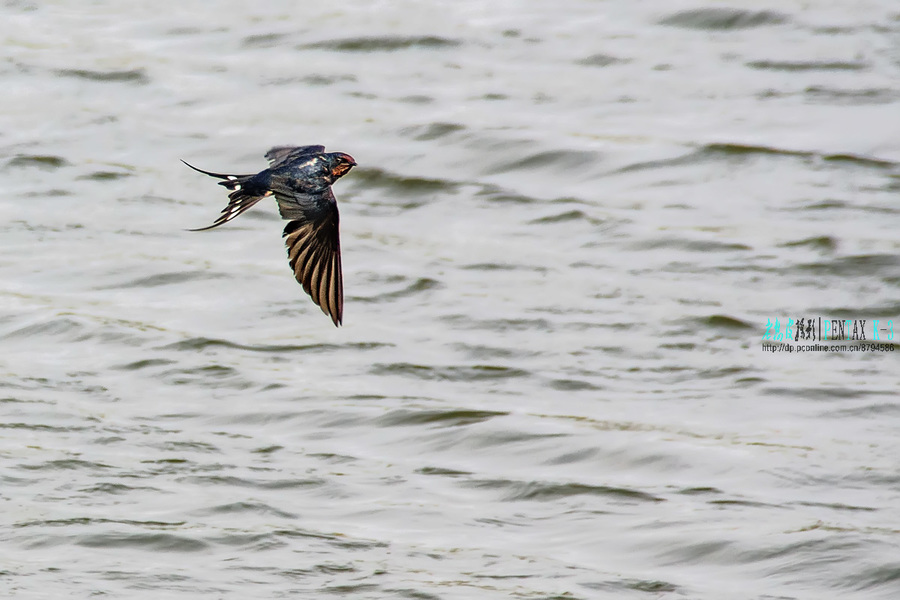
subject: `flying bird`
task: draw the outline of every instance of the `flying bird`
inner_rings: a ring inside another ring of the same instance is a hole
[[[282,146],[271,148],[265,155],[270,164],[268,168],[254,175],[238,175],[209,172],[182,162],[196,171],[222,180],[219,184],[230,190],[229,202],[212,225],[189,231],[202,231],[218,227],[243,213],[263,198],[274,195],[282,218],[289,221],[283,232],[290,265],[296,279],[311,298],[338,327],[342,323],[343,301],[342,269],[339,233],[339,211],[331,186],[357,164],[350,155],[339,152],[326,153],[320,144],[296,147]]]

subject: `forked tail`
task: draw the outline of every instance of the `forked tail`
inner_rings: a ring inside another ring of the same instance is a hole
[[[221,211],[221,215],[209,226],[196,229],[191,229],[188,231],[201,231],[211,229],[232,220],[250,208],[261,199],[271,194],[262,176],[264,174],[242,175],[224,174],[211,172],[200,169],[182,160],[184,164],[196,171],[223,180],[218,183],[231,191],[228,205]]]

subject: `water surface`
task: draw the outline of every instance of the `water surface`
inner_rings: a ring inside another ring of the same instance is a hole
[[[895,352],[767,352],[761,346],[768,322],[793,317],[898,321],[900,145],[900,12],[889,2],[758,5],[564,0],[560,2],[477,3],[208,3],[7,2],[0,10],[3,43],[0,152],[6,199],[0,204],[0,503],[0,585],[11,597],[248,598],[256,597],[455,598],[895,598],[900,592],[897,360]],[[353,155],[360,166],[339,182],[346,305],[343,327],[337,330],[292,280],[280,238],[282,224],[271,202],[212,232],[185,232],[212,222],[225,202],[223,190],[178,161],[223,172],[255,172],[270,145],[322,143]]]

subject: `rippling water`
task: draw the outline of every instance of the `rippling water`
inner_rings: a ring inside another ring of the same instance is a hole
[[[900,12],[893,1],[745,3],[634,2],[264,3],[25,2],[4,3],[0,154],[5,193],[0,209],[0,408],[0,587],[13,597],[231,598],[316,597],[455,599],[482,598],[896,598],[900,593],[898,360],[890,341],[879,351],[793,352],[762,350],[768,325],[799,317],[897,322],[900,272],[897,235],[900,177]],[[343,328],[335,329],[292,280],[280,238],[281,222],[271,202],[210,233],[183,231],[208,224],[224,205],[224,191],[178,161],[217,171],[256,172],[270,145],[316,143],[354,155],[360,166],[335,186],[341,207],[346,301]]]

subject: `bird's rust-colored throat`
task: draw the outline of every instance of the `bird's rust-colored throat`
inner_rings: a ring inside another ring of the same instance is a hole
[[[336,178],[341,177],[348,172],[351,168],[357,164],[355,160],[349,155],[343,153],[340,157],[340,162],[332,168],[332,176]]]

